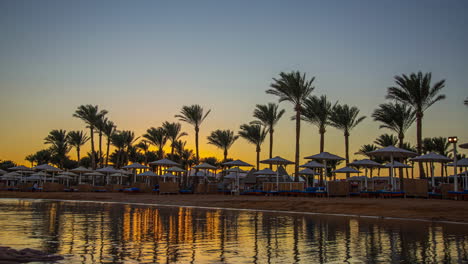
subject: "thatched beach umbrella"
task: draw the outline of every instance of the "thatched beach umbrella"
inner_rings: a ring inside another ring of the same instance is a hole
[[[294,164],[294,162],[290,161],[278,156],[276,156],[276,157],[261,161],[260,162],[260,163],[272,165],[277,165],[276,177],[277,181],[276,179],[277,186],[276,184],[277,190],[278,192],[279,188],[279,172],[278,168],[280,165],[284,165],[285,166],[290,164]]]
[[[83,173],[88,173],[93,171],[90,169],[85,168],[85,167],[80,166],[74,169],[70,170],[71,172],[78,173],[79,175],[78,185],[79,184],[81,184],[81,177]]]
[[[96,172],[105,173],[107,175],[106,180],[106,184],[109,184],[109,178],[110,174],[117,173],[121,172],[117,169],[116,169],[112,166],[106,166],[108,167],[101,168],[96,170]]]
[[[92,184],[94,187],[95,183],[95,177],[98,176],[105,176],[105,174],[95,171],[91,172],[82,174],[86,176],[91,176],[92,178]]]
[[[435,187],[434,172],[434,164],[432,163],[436,162],[443,163],[451,161],[451,159],[445,156],[432,152],[431,153],[415,157],[410,159],[411,161],[422,162],[429,162],[431,167],[431,184],[432,190],[433,192]]]
[[[345,159],[339,156],[332,154],[328,152],[321,152],[321,153],[314,155],[306,157],[305,158],[305,159],[322,160],[325,168],[324,167],[325,174],[324,172],[325,180],[326,181],[328,176],[327,167],[327,161],[334,161],[345,160]]]
[[[239,167],[253,167],[253,165],[252,165],[240,160],[233,160],[235,161],[226,162],[222,164],[229,167],[237,167],[239,170]],[[240,183],[238,173],[236,172],[237,177],[236,184],[237,184],[235,192],[236,191],[239,195],[240,189]]]
[[[137,178],[136,180],[136,170],[138,169],[142,170],[140,169],[150,169],[150,167],[143,165],[137,162],[136,162],[134,163],[133,163],[129,165],[124,166],[121,168],[126,169],[132,169],[133,171],[134,178],[134,182],[136,182]]]
[[[350,166],[361,167],[365,168],[365,177],[366,175],[365,182],[365,186],[366,190],[368,187],[367,176],[367,170],[368,168],[372,170],[374,168],[379,167],[383,167],[383,165],[369,159],[365,159],[361,160],[357,160],[352,162],[348,164]],[[371,174],[372,176],[372,172],[371,170]]]

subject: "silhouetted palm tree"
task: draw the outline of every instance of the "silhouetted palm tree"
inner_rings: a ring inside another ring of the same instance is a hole
[[[164,129],[166,136],[171,142],[171,156],[175,155],[174,154],[174,143],[182,137],[187,135],[187,133],[183,132],[181,132],[181,124],[179,123],[174,123],[176,122],[171,123],[166,121],[162,124],[162,128]]]
[[[300,125],[301,119],[302,105],[305,100],[311,93],[315,88],[312,84],[316,77],[313,77],[309,80],[306,79],[306,75],[302,74],[298,71],[294,72],[287,73],[281,72],[279,79],[272,78],[274,82],[270,85],[271,88],[266,91],[267,94],[271,94],[275,95],[279,97],[279,102],[287,101],[292,103],[294,105],[294,109],[296,113],[295,119],[296,121],[296,137],[295,160],[295,181],[299,180],[298,176],[300,148]]]
[[[180,114],[174,116],[180,119],[178,120],[185,122],[194,126],[195,132],[195,137],[196,157],[197,161],[199,161],[199,132],[200,126],[205,119],[211,111],[212,110],[208,110],[205,114],[204,109],[199,105],[193,105],[189,106],[183,106],[181,111]]]
[[[50,150],[52,154],[52,158],[57,162],[56,165],[59,165],[62,169],[65,160],[70,149],[70,147],[67,140],[67,134],[65,130],[54,130],[50,131],[48,136],[44,139],[45,143],[51,145]]]
[[[111,141],[112,134],[116,131],[116,127],[114,123],[111,121],[107,120],[107,121],[103,127],[102,131],[105,136],[106,136],[107,140],[106,155],[105,166],[108,166],[109,156]]]
[[[238,138],[238,136],[233,134],[235,133],[234,132],[230,130],[215,130],[207,137],[208,143],[209,144],[214,145],[219,148],[223,150],[224,159],[223,162],[227,161],[228,151],[229,149],[234,143]]]
[[[269,134],[270,139],[269,154],[269,158],[272,158],[273,154],[273,140],[274,128],[285,112],[284,108],[278,111],[279,105],[273,103],[269,103],[266,105],[261,105],[257,104],[255,109],[253,115],[257,120],[251,122],[251,124],[255,124],[264,126],[267,130]],[[272,165],[269,166],[272,168]]]
[[[117,161],[114,165],[118,168],[122,167],[121,166],[126,164],[128,160],[128,151],[133,147],[133,143],[139,138],[134,136],[134,132],[130,131],[116,131],[111,137],[111,142],[116,148],[117,157]]]
[[[77,157],[78,165],[80,162],[80,152],[81,146],[83,146],[90,138],[82,131],[70,131],[67,135],[67,139],[70,146],[75,147],[77,152]]]
[[[349,162],[349,141],[350,131],[363,121],[366,117],[364,116],[358,117],[359,113],[359,109],[356,107],[350,107],[347,105],[342,105],[336,104],[333,108],[330,118],[330,124],[336,128],[344,132],[345,142],[345,150],[346,166]]]
[[[393,99],[405,104],[411,105],[415,112],[417,129],[417,150],[419,154],[422,154],[422,121],[424,113],[428,108],[438,101],[445,99],[445,95],[439,93],[445,86],[445,80],[438,81],[433,85],[431,87],[431,80],[432,76],[430,72],[423,75],[422,71],[417,73],[418,74],[412,73],[408,76],[404,74],[394,77],[397,86],[391,87],[388,88],[387,99]],[[424,172],[422,168],[422,164],[420,162],[420,178],[425,178]]]
[[[88,105],[82,105],[77,108],[77,109],[73,115],[73,117],[79,118],[80,119],[86,123],[88,128],[90,129],[91,145],[91,154],[92,156],[91,161],[92,169],[96,169],[95,155],[94,140],[94,130],[101,117],[107,114],[107,110],[103,110],[99,111],[98,106]]]
[[[333,107],[330,101],[328,101],[325,95],[319,97],[313,96],[309,97],[304,101],[303,106],[302,115],[301,119],[316,126],[319,128],[320,140],[320,152],[324,152],[324,137],[326,130],[326,126],[329,125],[329,119],[331,115]]]
[[[99,160],[99,166],[102,167],[104,162],[102,148],[102,137],[106,128],[107,124],[109,121],[103,114],[98,120],[96,124],[96,129],[98,134]]]
[[[404,104],[398,103],[385,103],[387,104],[382,104],[376,109],[372,115],[375,121],[381,122],[380,128],[386,128],[391,130],[397,133],[399,141],[399,147],[402,148],[404,141],[404,136],[406,132],[413,123],[415,119],[415,112],[411,108]]]
[[[25,160],[30,162],[31,163],[31,167],[34,167],[34,163],[36,160],[35,156],[33,155],[35,154],[30,154],[26,156],[25,159]]]
[[[152,127],[148,129],[147,129],[146,133],[142,136],[149,141],[151,145],[152,144],[158,148],[158,153],[159,159],[163,159],[164,157],[164,151],[163,149],[167,141],[166,131],[161,127],[156,128]]]
[[[375,139],[374,143],[378,145],[379,147],[383,148],[389,146],[394,146],[398,143],[398,139],[396,136],[389,134],[383,134],[381,135]]]
[[[259,169],[259,165],[261,146],[266,137],[267,133],[266,129],[261,126],[257,124],[245,124],[240,126],[239,136],[245,139],[250,143],[255,145],[256,147],[256,167],[258,171]]]
[[[145,166],[148,162],[148,153],[150,145],[150,142],[146,140],[142,140],[137,144],[135,146],[136,148],[142,150],[144,153],[144,158],[145,156],[144,162]]]

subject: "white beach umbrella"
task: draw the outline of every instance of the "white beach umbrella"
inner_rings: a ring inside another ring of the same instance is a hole
[[[327,167],[327,161],[332,161],[345,160],[345,159],[341,157],[334,154],[332,154],[328,152],[321,152],[321,153],[314,155],[305,157],[305,159],[322,160],[325,168],[324,171],[325,181],[326,181],[328,176]]]
[[[240,160],[236,160],[232,161],[223,163],[223,165],[231,167],[234,166],[238,168],[239,170],[239,167],[253,167],[253,165],[252,165]],[[237,178],[236,185],[237,183],[236,190],[235,190],[237,193],[238,195],[240,191],[240,187],[239,174],[240,173],[236,172]]]
[[[172,167],[167,169],[164,171],[171,172],[177,172],[175,173],[182,172],[186,172],[186,170],[184,170],[178,167]]]
[[[260,162],[260,163],[273,165],[277,165],[276,177],[276,181],[277,185],[276,184],[277,190],[278,192],[279,188],[279,166],[282,165],[286,166],[287,165],[294,164],[294,162],[287,160],[279,156],[276,156],[276,157],[261,161]]]
[[[372,170],[374,168],[383,167],[383,165],[369,159],[364,159],[362,160],[357,160],[352,162],[347,165],[350,166],[361,167],[365,168],[365,185],[364,183],[366,190],[368,187],[367,176],[367,170],[368,168]],[[372,171],[371,172],[372,174]]]
[[[395,147],[396,146],[390,146],[366,153],[371,156],[378,157],[390,157],[391,162],[390,163],[390,183],[392,186],[392,190],[395,190],[395,185],[393,182],[394,169],[393,164],[394,158],[403,158],[414,157],[418,155],[417,153],[403,149]]]
[[[212,170],[216,170],[218,169],[217,167],[212,165],[208,163],[203,163],[198,165],[197,165],[192,168],[197,169]]]
[[[24,170],[32,170],[32,169],[22,165],[18,166],[16,166],[14,167],[9,168],[7,169],[13,171]]]
[[[72,171],[70,172],[78,173],[79,175],[78,184],[81,184],[81,178],[83,173],[87,173],[92,172],[92,170],[84,167],[82,166],[78,166],[80,167],[75,168],[69,171]]]
[[[121,168],[128,169],[149,169],[150,167],[143,165],[137,162],[133,163],[129,165],[124,166]]]
[[[180,164],[168,159],[167,159],[156,160],[158,161],[149,162],[148,164],[156,166],[168,167],[177,166],[181,166],[181,164]]]
[[[43,165],[39,165],[32,168],[32,169],[41,171],[54,172],[59,172],[63,170],[60,169],[55,167],[48,164],[41,164]]]
[[[106,180],[107,178],[106,183],[109,184],[109,180],[110,180],[109,178],[110,174],[117,173],[121,172],[119,171],[121,170],[116,169],[112,166],[106,166],[108,167],[101,168],[96,170],[96,172],[98,172],[103,173],[107,175]]]

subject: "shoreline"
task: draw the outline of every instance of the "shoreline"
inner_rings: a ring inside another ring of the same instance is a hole
[[[0,198],[27,199],[108,203],[113,203],[150,206],[186,207],[206,209],[214,209],[248,211],[253,210],[263,212],[294,214],[334,216],[390,220],[435,222],[449,224],[468,224],[468,202],[464,201],[416,199],[377,199],[355,198],[323,198],[301,197],[281,197],[214,195],[165,195],[141,194],[104,193],[34,192],[10,192],[0,191]]]

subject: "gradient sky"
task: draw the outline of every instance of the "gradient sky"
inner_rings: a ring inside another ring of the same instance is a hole
[[[51,129],[85,129],[81,121],[71,116],[80,104],[96,104],[109,111],[109,116],[120,129],[133,130],[139,136],[150,126],[160,126],[164,120],[173,121],[181,106],[196,103],[213,110],[201,129],[201,154],[221,156],[221,151],[206,143],[206,136],[216,128],[237,130],[241,124],[251,121],[255,104],[278,101],[275,97],[264,92],[280,71],[298,70],[316,78],[314,95],[326,94],[331,100],[358,106],[367,119],[350,134],[350,152],[354,153],[363,144],[371,142],[379,135],[390,131],[378,129],[378,124],[369,117],[378,104],[385,102],[386,87],[393,85],[393,75],[420,71],[433,73],[433,80],[446,79],[446,100],[431,107],[426,113],[423,122],[423,137],[458,135],[461,142],[468,142],[467,108],[462,102],[468,95],[468,29],[468,1],[229,1],[32,1],[5,0],[0,2],[0,123],[0,159],[9,159],[26,164],[23,157],[44,148],[43,139]],[[288,111],[276,130],[275,154],[294,160],[294,123],[288,119],[293,114],[291,105],[285,102],[280,106]],[[315,126],[303,125],[301,157],[318,153],[320,140]],[[326,150],[344,156],[344,133],[329,127],[326,136]],[[241,138],[232,148],[229,156],[255,163],[255,147]],[[190,134],[186,139],[189,147],[194,147],[193,128],[183,123],[184,130]],[[408,140],[415,144],[415,126],[406,133]],[[268,143],[264,143],[261,158],[267,158]]]

